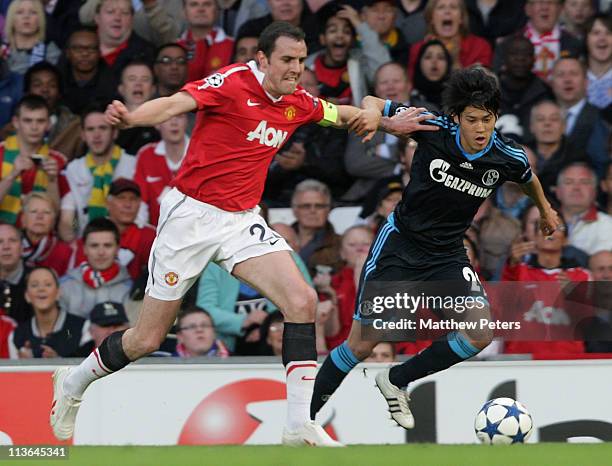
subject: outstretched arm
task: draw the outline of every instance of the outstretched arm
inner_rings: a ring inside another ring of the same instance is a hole
[[[161,123],[175,116],[195,110],[198,107],[196,102],[187,92],[177,92],[171,96],[158,98],[144,103],[131,113],[121,101],[115,100],[107,107],[105,115],[108,122],[123,129],[135,126],[153,126]]]
[[[541,219],[540,223],[540,227],[544,235],[551,235],[557,229],[562,226],[558,213],[553,209],[546,198],[539,180],[536,175],[533,175],[530,181],[526,183],[520,184],[521,190],[532,200],[539,210]]]
[[[349,105],[336,105],[321,99],[324,111],[324,117],[319,124],[326,126],[330,125],[337,128],[352,130],[358,135],[363,137],[362,142],[366,142],[372,139],[380,123],[381,115],[379,111],[372,109],[362,109]],[[359,127],[353,122],[360,122]]]

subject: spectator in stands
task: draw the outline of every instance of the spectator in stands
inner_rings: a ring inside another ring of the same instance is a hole
[[[538,226],[536,231],[535,252],[528,264],[521,262],[522,254],[514,250],[502,274],[502,281],[529,282],[540,282],[539,286],[526,288],[515,287],[509,288],[513,296],[511,301],[518,311],[517,315],[522,315],[521,328],[522,335],[530,335],[533,340],[548,338],[552,341],[506,341],[503,350],[507,353],[544,353],[550,356],[569,353],[581,353],[585,350],[583,341],[573,340],[574,328],[578,321],[576,316],[572,313],[569,301],[564,300],[563,289],[568,282],[590,281],[589,271],[562,257],[562,250],[567,238],[565,229],[558,229],[551,235],[547,237],[543,234]],[[541,313],[548,313],[548,319],[553,319],[556,325],[542,323]],[[557,314],[563,314],[565,319],[554,319]],[[556,282],[558,287],[548,283],[543,282]]]
[[[601,251],[591,256],[589,263],[589,269],[591,273],[593,282],[591,285],[592,299],[595,315],[584,329],[584,336],[587,352],[612,352],[612,251]]]
[[[603,176],[603,169],[608,157],[607,144],[610,133],[604,122],[598,109],[587,102],[586,95],[588,83],[584,64],[578,58],[561,58],[554,66],[552,77],[552,88],[558,102],[566,114],[566,120],[565,133],[571,143],[576,147],[585,149],[597,174]]]
[[[181,312],[177,319],[177,344],[175,356],[184,357],[212,356],[221,357],[225,357],[229,356],[229,352],[221,340],[217,339],[215,329],[210,314],[206,311],[197,307],[191,307]]]
[[[105,62],[101,57],[98,37],[95,29],[88,27],[80,27],[70,34],[65,52],[65,60],[63,64],[62,73],[64,88],[64,102],[74,114],[80,115],[87,105],[94,101],[104,102],[112,100],[116,93],[116,80]]]
[[[512,243],[511,251],[511,255],[522,256],[522,262],[528,263],[535,252],[535,248],[537,232],[537,227],[539,223],[539,212],[536,206],[532,205],[525,209],[521,217],[522,234]],[[589,257],[585,252],[567,243],[562,248],[562,257],[564,261],[574,263],[583,268],[587,268]]]
[[[155,236],[155,228],[147,224],[140,228],[135,222],[141,202],[141,193],[139,185],[134,181],[124,178],[119,178],[112,182],[106,201],[108,216],[118,227],[120,235],[120,249],[118,255],[118,260],[120,264],[126,267],[132,279],[144,278],[148,277],[148,263],[150,252]]]
[[[332,201],[329,189],[324,183],[311,179],[303,181],[296,186],[291,203],[296,222],[292,226],[298,235],[299,247],[299,255],[310,270],[314,270],[316,265],[326,265],[336,269],[341,265],[341,259],[339,255],[340,238],[335,232],[333,227],[329,221],[329,216]]]
[[[560,106],[553,101],[546,100],[536,104],[532,107],[530,119],[530,131],[534,137],[534,142],[531,148],[536,155],[538,176],[548,198],[553,196],[553,190],[559,170],[573,162],[586,161],[587,159],[582,147],[576,146],[564,136],[565,124]]]
[[[586,39],[588,68],[587,72],[588,82],[588,97],[589,103],[598,108],[603,109],[610,106],[612,102],[612,94],[610,90],[612,87],[612,18],[608,15],[598,14],[588,23],[586,31],[587,35]]]
[[[23,78],[21,74],[11,71],[5,58],[0,55],[0,101],[3,105],[0,105],[0,127],[4,127],[10,120],[13,115],[16,106],[22,95],[23,83]]]
[[[525,136],[530,127],[530,113],[534,105],[542,100],[553,100],[554,96],[551,89],[546,82],[539,78],[532,70],[535,60],[533,43],[521,34],[508,37],[501,45],[504,65],[499,74],[501,96],[500,115],[515,114]]]
[[[236,38],[234,45],[234,49],[232,61],[234,63],[246,63],[251,60],[255,60],[256,54],[258,47],[258,36],[242,36]]]
[[[604,172],[605,174],[600,183],[602,193],[605,197],[605,205],[607,209],[606,211],[608,215],[612,215],[612,160],[608,162],[608,163],[606,168]]]
[[[450,76],[453,64],[450,54],[442,42],[436,39],[425,41],[421,47],[418,54],[414,72],[414,85],[415,91],[419,93],[426,102],[428,102],[427,107],[429,111],[441,111],[442,107],[441,96],[444,85]]]
[[[266,356],[273,356],[282,357],[282,350],[284,326],[284,319],[283,314],[279,311],[274,311],[268,315],[261,325],[260,354]]]
[[[561,203],[561,212],[569,228],[569,243],[591,255],[602,250],[612,250],[612,217],[598,210],[595,204],[597,180],[595,173],[587,164],[579,163],[574,163],[562,169],[559,173],[556,190],[556,195]]]
[[[89,329],[89,322],[83,318],[70,313],[58,305],[60,290],[58,277],[52,269],[45,267],[36,267],[27,275],[26,282],[25,298],[32,306],[34,314],[30,320],[20,323],[13,333],[10,339],[10,355],[12,359],[71,357],[86,356],[93,348],[93,344]]]
[[[330,186],[334,197],[341,197],[348,188],[352,180],[347,174],[344,165],[344,153],[347,137],[347,132],[329,126],[324,127],[315,123],[300,127],[286,143],[270,165],[263,198],[270,207],[285,207],[290,205],[292,195],[296,185],[305,179],[314,178]],[[320,95],[317,78],[311,70],[305,68],[302,74],[300,84],[312,95],[316,97]]]
[[[54,230],[59,208],[53,202],[49,195],[43,192],[32,191],[24,200],[21,224],[23,229],[22,236],[22,257],[26,266],[32,268],[37,266],[51,268],[60,277],[65,274],[72,260],[73,250],[69,245],[58,238]]]
[[[153,97],[154,91],[154,79],[153,70],[149,64],[140,60],[135,60],[128,63],[122,70],[118,91],[127,108],[132,111]],[[161,138],[155,128],[148,126],[143,127],[133,127],[120,130],[116,141],[117,145],[124,149],[129,154],[136,154],[140,148],[149,143],[157,141]]]
[[[237,37],[250,36],[254,36],[258,37],[261,32],[266,27],[274,21],[285,21],[301,28],[306,35],[305,40],[309,54],[321,48],[318,35],[319,30],[317,20],[305,4],[303,0],[268,0],[268,5],[270,13],[261,17],[254,16],[240,26],[236,35]]]
[[[202,79],[222,67],[230,64],[234,45],[233,39],[226,34],[224,30],[215,25],[219,16],[219,7],[216,0],[184,0],[184,12],[187,23],[187,28],[178,41],[188,52],[189,61],[187,82]]]
[[[83,238],[83,250],[86,260],[79,266],[70,270],[62,280],[60,301],[62,309],[84,318],[89,318],[89,314],[96,304],[111,301],[119,302],[125,305],[132,283],[127,269],[116,260],[120,246],[120,235],[117,226],[110,220],[106,218],[95,218],[86,226]]]
[[[398,16],[396,23],[398,27],[404,35],[406,40],[410,45],[421,40],[425,37],[426,31],[426,24],[424,16],[424,10],[428,0],[401,0],[397,2],[398,12]]]
[[[71,110],[62,103],[64,94],[61,75],[57,67],[47,62],[39,62],[28,69],[24,77],[24,93],[41,96],[45,99],[50,110],[50,126],[45,136],[50,148],[60,152],[70,160],[76,156],[82,143],[79,134],[79,118],[71,112]]]
[[[112,180],[119,178],[133,178],[136,162],[134,157],[124,152],[115,142],[117,135],[117,129],[111,126],[105,119],[103,109],[94,104],[84,111],[81,121],[81,136],[87,147],[87,153],[84,157],[76,159],[69,163],[66,169],[66,175],[71,191],[62,201],[59,231],[60,237],[66,241],[72,241],[75,237],[75,232],[73,226],[76,219],[78,225],[78,231],[82,232],[89,221],[107,215],[106,204],[106,198]]]
[[[359,279],[366,258],[374,237],[372,230],[366,226],[357,225],[350,228],[345,231],[341,238],[340,255],[343,266],[331,278],[331,285],[337,302],[339,323],[339,331],[327,338],[327,348],[331,350],[346,340],[350,331],[355,311],[356,296]]]
[[[577,38],[584,41],[586,32],[586,26],[587,24],[595,13],[592,0],[563,0],[562,5],[561,22],[563,29],[571,33]]]
[[[14,72],[24,74],[29,67],[41,61],[46,61],[54,64],[58,61],[61,51],[53,42],[45,42],[46,21],[42,3],[36,0],[13,0],[9,6],[6,19],[4,35],[7,41],[0,48],[0,55],[6,58],[10,69]]]
[[[581,41],[568,32],[562,29],[559,22],[561,10],[561,0],[526,0],[525,9],[528,21],[522,32],[532,43],[535,49],[535,61],[533,70],[542,80],[547,81],[551,78],[553,65],[560,57],[569,56],[577,56],[581,54],[583,49]],[[495,62],[495,69],[499,69],[501,65],[501,54],[496,53]]]
[[[104,339],[111,334],[117,331],[122,331],[128,329],[130,325],[124,307],[121,303],[113,302],[104,302],[95,305],[89,314],[90,326],[89,330],[94,342],[96,348],[99,347]]]
[[[380,342],[373,348],[369,357],[364,360],[364,362],[390,363],[395,362],[396,358],[396,352],[394,343],[390,342]]]
[[[389,177],[398,172],[398,165],[400,157],[399,144],[399,139],[392,135],[377,131],[373,139],[363,144],[360,138],[353,134],[349,134],[344,155],[346,168],[349,174],[357,179],[348,192],[343,196],[343,200],[357,202],[362,200],[373,188],[380,179]],[[387,63],[379,68],[375,76],[375,95],[383,99],[388,99],[405,103],[412,106],[429,106],[418,94],[412,94],[412,85],[404,68],[396,63]],[[378,192],[372,194],[377,198]]]
[[[361,10],[361,16],[368,27],[377,33],[380,41],[388,48],[393,61],[404,64],[408,62],[409,52],[410,46],[400,28],[396,27],[396,21],[398,12],[395,0],[367,0]]]
[[[9,340],[10,336],[14,330],[17,326],[17,323],[11,318],[5,315],[0,314],[0,359],[5,359],[10,357],[9,344]]]
[[[189,145],[189,138],[186,134],[187,116],[183,114],[176,116],[157,126],[157,129],[161,135],[161,141],[143,146],[137,154],[137,161],[134,179],[140,187],[143,203],[146,207],[144,216],[150,224],[156,226],[159,218],[160,200],[169,189],[169,185],[179,168]]]
[[[164,97],[169,96],[179,91],[185,83],[187,79],[188,64],[187,55],[187,50],[182,46],[176,43],[168,43],[159,47],[156,54],[154,69],[154,76],[157,88],[155,97]]]
[[[470,33],[469,29],[467,9],[463,0],[430,0],[425,9],[425,17],[427,25],[427,34],[424,40],[411,45],[409,67],[410,75],[413,76],[420,50],[424,43],[431,39],[437,39],[442,42],[451,55],[454,69],[463,68],[476,64],[480,64],[489,68],[492,62],[492,48],[486,40]]]
[[[375,195],[376,201],[376,207],[373,213],[366,217],[365,222],[372,232],[377,233],[388,217],[393,211],[400,200],[401,200],[404,187],[402,183],[398,181],[391,181],[382,187]]]
[[[0,314],[6,315],[12,318],[19,323],[26,321],[34,314],[29,303],[25,299],[24,295],[25,289],[25,279],[29,269],[24,264],[22,257],[21,233],[19,229],[11,224],[0,222]]]
[[[515,0],[511,1],[501,0],[465,0],[469,16],[469,28],[472,33],[488,40],[491,46],[495,47],[497,40],[502,37],[511,35],[516,31],[524,26],[527,19],[525,14],[524,7],[526,0]]]
[[[152,64],[154,51],[152,45],[133,32],[133,24],[134,10],[130,0],[100,0],[97,4],[94,19],[97,27],[101,56],[116,77],[128,62],[134,60],[143,60]]]
[[[65,178],[61,172],[66,164],[65,157],[61,154],[49,148],[44,139],[46,131],[50,124],[49,109],[45,100],[41,97],[32,95],[23,97],[18,104],[12,122],[16,130],[16,134],[6,138],[0,148],[0,160],[2,164],[2,179],[0,183],[0,219],[12,223],[16,223],[22,208],[21,196],[33,191],[44,191],[48,193],[55,204],[59,205],[60,200],[68,192],[68,186]]]

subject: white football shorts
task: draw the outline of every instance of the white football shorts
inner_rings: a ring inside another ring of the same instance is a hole
[[[292,251],[285,240],[268,226],[266,222],[259,214],[259,206],[246,211],[232,212],[223,210],[190,197],[173,188],[164,197],[161,203],[157,235],[152,247],[149,259],[149,275],[146,292],[151,297],[166,301],[182,298],[193,284],[210,261],[214,261],[230,273],[235,265],[247,259],[278,251]]]

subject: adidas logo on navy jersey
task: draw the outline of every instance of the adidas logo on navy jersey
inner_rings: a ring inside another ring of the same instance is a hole
[[[459,165],[459,166],[466,169],[473,170],[473,167],[470,162],[464,162]]]

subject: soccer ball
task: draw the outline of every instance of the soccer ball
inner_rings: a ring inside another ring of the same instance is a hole
[[[476,434],[480,441],[486,444],[506,444],[523,443],[528,440],[533,430],[533,419],[523,404],[510,398],[497,398],[486,402],[478,413],[475,420],[474,426]]]

